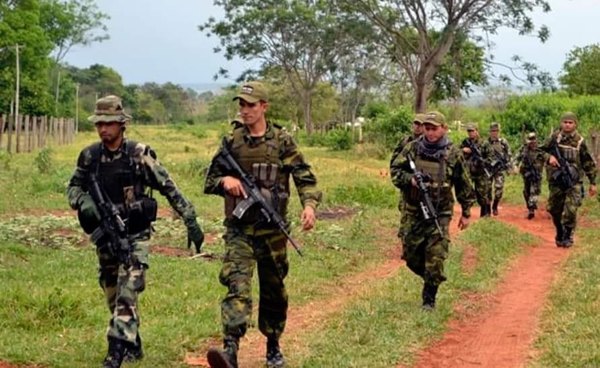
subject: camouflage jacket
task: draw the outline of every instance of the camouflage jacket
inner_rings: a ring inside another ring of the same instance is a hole
[[[510,147],[507,141],[502,137],[495,140],[489,137],[483,144],[482,149],[490,152],[490,168],[492,173],[500,171],[505,171],[510,170],[512,165],[511,160],[511,156]]]
[[[398,144],[395,148],[392,154],[392,156],[390,162],[390,166],[395,159],[402,151],[406,145],[411,142],[417,140],[422,137],[422,135],[418,135],[412,134],[403,138]]]
[[[591,184],[595,186],[597,171],[596,163],[583,137],[576,131],[568,135],[563,133],[557,129],[544,143],[540,149],[546,153],[545,159],[546,163],[550,155],[555,155],[553,148],[556,143],[563,158],[576,167],[579,173],[579,177],[582,179],[584,174],[587,176]],[[553,172],[557,169],[547,164],[547,175],[551,179]]]
[[[521,148],[515,160],[516,163],[519,164],[519,173],[523,175],[534,173],[539,176],[539,180],[541,177],[543,172],[544,164],[546,160],[544,151],[543,151],[538,147],[532,150],[526,142]]]
[[[440,166],[441,176],[433,173],[434,179],[429,183],[430,187],[429,191],[434,205],[437,209],[440,216],[452,216],[453,211],[454,199],[452,191],[453,186],[456,197],[462,208],[462,214],[466,217],[470,217],[470,210],[475,200],[474,192],[466,170],[463,157],[459,149],[449,143],[442,154],[442,160],[432,164]],[[410,167],[408,157],[412,158],[416,165],[418,171],[427,171],[422,168],[433,162],[419,153],[419,141],[414,141],[409,143],[391,164],[391,177],[393,184],[402,191],[404,203],[404,210],[415,216],[421,216],[420,212],[418,190],[410,183],[414,173]]]
[[[467,166],[472,177],[477,177],[481,176],[485,174],[485,168],[491,166],[491,154],[490,150],[491,146],[485,144],[481,138],[471,139],[467,137],[461,143],[460,148],[464,158]],[[472,152],[468,154],[463,152],[462,151],[463,148],[471,148],[472,143],[479,151],[481,157],[477,157],[477,155]]]
[[[123,184],[113,178],[102,178],[102,163],[114,162],[132,154],[129,158],[135,168],[135,181],[144,189],[148,187],[159,191],[159,193],[166,197],[170,204],[186,222],[195,220],[196,216],[195,209],[191,202],[184,197],[164,167],[158,162],[156,154],[149,146],[125,139],[121,147],[115,152],[110,152],[102,147],[100,142],[92,144],[81,151],[77,161],[77,167],[68,184],[67,195],[71,208],[78,209],[83,197],[88,195],[88,186],[90,175],[99,170],[100,181],[112,200],[116,200],[109,195],[118,191],[123,191]]]
[[[228,148],[234,158],[247,173],[252,175],[256,178],[256,173],[249,172],[252,168],[264,164],[272,164],[277,172],[275,181],[280,191],[279,196],[289,197],[290,192],[289,185],[289,176],[293,178],[302,206],[317,207],[321,200],[322,194],[317,188],[317,180],[293,139],[284,128],[267,121],[267,127],[264,137],[252,137],[246,126],[240,124],[235,126],[227,141]],[[230,196],[225,193],[221,184],[222,178],[226,176],[238,176],[226,170],[226,169],[217,158],[223,150],[221,146],[212,161],[206,177],[204,193],[217,195],[225,197],[227,206],[227,202]],[[281,215],[285,218],[287,211],[287,199],[282,206],[277,206]],[[252,152],[270,152],[278,154],[269,154],[268,157],[259,155],[251,157]],[[259,221],[259,213],[250,214],[250,221]],[[226,219],[226,225],[230,223]]]

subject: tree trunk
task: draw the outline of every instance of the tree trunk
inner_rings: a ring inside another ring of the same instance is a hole
[[[416,84],[415,93],[415,98],[414,109],[416,113],[425,113],[427,109],[427,100],[429,96],[429,90],[427,86],[427,82],[423,80],[417,80]],[[422,78],[419,74],[419,79],[424,79],[424,75]]]
[[[312,134],[314,130],[311,113],[312,111],[312,100],[311,91],[305,90],[303,94],[302,105],[303,103],[303,109],[305,124],[305,128],[308,135]]]

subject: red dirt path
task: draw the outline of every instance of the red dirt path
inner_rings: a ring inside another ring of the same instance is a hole
[[[524,232],[532,234],[540,239],[539,245],[528,249],[512,263],[504,278],[493,293],[483,301],[485,308],[475,315],[465,319],[450,322],[449,329],[441,340],[420,353],[415,366],[419,368],[451,367],[523,367],[532,353],[532,345],[542,308],[557,270],[569,254],[569,250],[556,247],[554,243],[554,229],[549,216],[545,211],[539,211],[536,217],[531,221],[524,218],[525,212],[521,207],[504,206],[500,211],[499,220],[512,225]]]

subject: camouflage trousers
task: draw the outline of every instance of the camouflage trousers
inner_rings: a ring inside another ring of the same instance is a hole
[[[541,193],[541,180],[534,181],[525,179],[523,176],[523,181],[524,185],[523,194],[526,205],[528,209],[533,210],[537,209],[538,198]]]
[[[436,285],[440,284],[447,279],[444,273],[444,262],[448,255],[449,243],[449,229],[450,217],[444,216],[439,218],[439,222],[443,232],[443,236],[440,235],[435,225],[432,221],[425,221],[418,216],[410,215],[403,215],[399,233],[403,246],[402,257],[406,262],[408,268],[423,279],[425,283]]]
[[[577,209],[581,206],[583,198],[582,193],[582,183],[578,183],[567,190],[563,190],[556,186],[549,183],[549,193],[547,209],[554,219],[560,220],[563,226],[574,229],[576,227],[577,219]]]
[[[500,171],[491,176],[489,181],[488,198],[493,198],[494,201],[500,201],[503,196],[503,192],[505,180],[505,176],[504,171]],[[493,190],[493,196],[492,193],[492,188]]]
[[[133,243],[132,266],[126,267],[118,262],[117,258],[111,255],[106,244],[102,243],[103,239],[98,242],[96,250],[99,263],[99,284],[104,292],[108,307],[112,315],[109,324],[107,336],[135,343],[140,324],[140,319],[137,306],[138,295],[145,290],[145,271],[148,267],[148,255],[150,234],[149,230],[130,237],[130,241]]]
[[[489,178],[485,175],[471,175],[472,184],[473,183],[477,201],[478,205],[482,207],[491,203],[491,194],[490,187],[491,183]]]
[[[224,334],[240,337],[244,335],[251,322],[252,304],[252,278],[256,265],[259,283],[259,297],[258,320],[259,329],[266,337],[279,338],[284,330],[287,316],[288,302],[288,297],[284,284],[284,279],[287,275],[289,267],[286,248],[287,239],[280,231],[271,229],[259,230],[254,230],[250,227],[242,229],[234,227],[228,227],[224,237],[226,250],[221,271],[219,277],[221,283],[229,289],[221,304],[222,321]]]

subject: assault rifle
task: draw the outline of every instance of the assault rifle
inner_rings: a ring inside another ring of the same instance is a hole
[[[478,147],[469,139],[466,139],[468,147],[471,151],[472,158],[476,161],[480,163],[483,167],[484,173],[489,179],[492,175],[488,169],[487,169],[485,161],[482,156],[482,154]]]
[[[409,154],[407,157],[411,169],[415,175],[414,175],[421,198],[419,203],[424,219],[433,221],[440,235],[440,236],[444,236],[440,225],[438,219],[438,215],[430,196],[429,189],[425,183],[424,177],[423,173],[417,171],[416,166],[411,156]]]
[[[118,209],[105,194],[100,185],[95,174],[92,174],[90,178],[90,194],[99,211],[101,219],[100,224],[91,234],[91,238],[94,243],[101,238],[107,236],[109,241],[108,245],[111,255],[118,258],[119,262],[127,267],[131,266],[131,255],[132,249],[131,244],[128,239],[127,225],[120,215]]]
[[[558,147],[558,143],[559,142],[555,141],[552,148],[553,154],[558,161],[559,165],[553,173],[552,176],[553,181],[555,181],[561,189],[565,190],[570,188],[577,184],[579,180],[579,174],[576,168],[565,159],[562,155]]]
[[[227,147],[227,140],[223,137],[222,148],[218,157],[227,170],[233,173],[240,180],[245,191],[248,197],[239,203],[236,207],[233,212],[234,217],[241,219],[247,210],[254,205],[258,205],[262,214],[267,222],[275,224],[279,230],[283,233],[290,242],[300,256],[304,256],[299,247],[287,230],[287,226],[286,222],[282,217],[265,198],[253,177],[245,172],[233,157]]]

